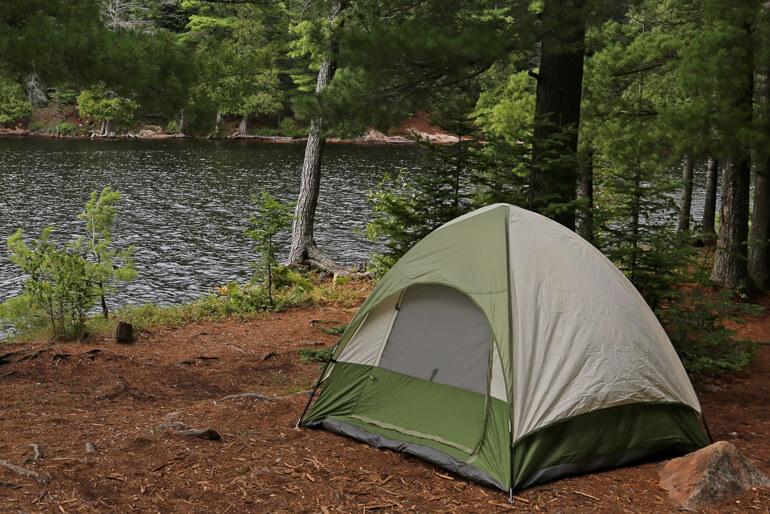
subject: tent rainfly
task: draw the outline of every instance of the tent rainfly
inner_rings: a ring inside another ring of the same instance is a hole
[[[378,284],[349,325],[319,381],[318,396],[298,422],[303,426],[323,428],[370,444],[412,454],[478,482],[511,491],[568,476],[691,451],[708,444],[698,400],[682,364],[655,315],[626,277],[601,253],[575,233],[542,216],[511,205],[495,204],[464,215],[435,230],[406,253]]]

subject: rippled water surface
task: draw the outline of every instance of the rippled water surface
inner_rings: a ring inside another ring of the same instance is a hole
[[[139,277],[119,293],[113,303],[181,303],[195,298],[230,280],[246,280],[251,274],[250,262],[256,257],[243,233],[252,209],[249,197],[265,189],[282,200],[295,201],[304,146],[224,142],[160,141],[95,141],[24,139],[0,139],[0,240],[4,249],[4,241],[19,226],[29,235],[37,235],[44,226],[52,225],[61,240],[83,231],[83,225],[75,220],[91,191],[109,185],[123,193],[123,199],[113,237],[118,245],[134,244]],[[361,235],[370,213],[366,194],[389,172],[402,168],[417,169],[420,150],[416,147],[331,145],[326,147],[321,193],[317,216],[316,239],[322,248],[342,262],[353,263],[364,261],[374,246]],[[4,250],[0,259],[0,301],[15,294],[22,284],[16,269],[7,261]]]
[[[109,184],[124,195],[113,237],[118,245],[135,245],[139,277],[112,298],[112,304],[181,303],[194,299],[228,281],[248,279],[255,255],[243,233],[251,212],[250,196],[265,190],[285,201],[295,201],[304,146],[227,142],[183,141],[94,141],[27,139],[0,139],[0,301],[17,293],[21,286],[21,277],[5,256],[4,241],[18,227],[35,237],[46,224],[55,227],[58,239],[65,240],[84,230],[76,218],[91,191]],[[326,149],[320,200],[317,216],[316,238],[320,246],[339,261],[352,264],[364,261],[375,246],[361,235],[370,214],[366,193],[376,187],[385,174],[404,168],[419,172],[420,148],[405,146],[328,145]],[[704,193],[703,170],[698,170],[692,211],[695,219],[701,220]]]

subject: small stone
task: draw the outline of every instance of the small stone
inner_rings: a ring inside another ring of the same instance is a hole
[[[120,321],[117,326],[115,338],[117,343],[122,344],[130,344],[134,342],[134,332],[133,325],[126,322]]]
[[[178,433],[182,435],[204,439],[208,440],[217,441],[221,440],[220,434],[214,430],[210,428],[203,429],[193,429],[179,430]]]
[[[677,506],[688,509],[696,509],[731,500],[743,492],[758,487],[770,487],[770,480],[745,458],[741,455],[733,444],[726,441],[720,441],[682,457],[670,460],[659,472],[660,486],[668,492],[670,498]]]

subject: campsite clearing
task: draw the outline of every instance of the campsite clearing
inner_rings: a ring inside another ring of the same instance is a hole
[[[318,329],[349,321],[355,310],[332,307],[309,307],[271,314],[246,322],[197,323],[174,329],[160,329],[140,337],[135,345],[121,346],[106,340],[83,344],[37,344],[1,346],[0,354],[19,352],[0,361],[0,459],[50,478],[47,484],[0,467],[0,512],[182,512],[186,513],[305,512],[527,512],[673,512],[657,482],[660,462],[559,481],[523,490],[512,507],[503,492],[467,481],[411,456],[382,450],[320,430],[293,429],[306,400],[304,393],[319,375],[319,363],[301,361],[298,349],[330,347],[337,338]],[[766,473],[770,471],[770,346],[763,345],[747,376],[695,385],[714,437],[731,441]],[[715,512],[770,512],[770,491],[751,491],[735,502],[720,506]],[[764,342],[770,341],[770,315],[766,314],[740,327],[742,335]],[[213,429],[221,435],[219,442],[181,434],[180,428]],[[282,396],[277,399],[223,397],[246,392]]]

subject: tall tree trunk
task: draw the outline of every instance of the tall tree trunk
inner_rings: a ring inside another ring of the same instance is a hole
[[[543,33],[539,71],[536,75],[537,81],[533,152],[533,163],[530,178],[528,203],[531,209],[543,212],[569,228],[574,230],[575,216],[576,184],[578,163],[577,149],[585,49],[586,0],[545,0],[542,16],[543,24]]]
[[[577,197],[581,204],[577,214],[577,230],[578,234],[589,242],[593,242],[594,234],[594,221],[593,217],[594,201],[594,180],[593,157],[593,149],[588,149],[581,158],[580,167],[580,172],[578,178]]]
[[[712,244],[716,238],[715,225],[716,204],[719,169],[719,161],[710,155],[707,161],[706,189],[702,222],[702,238],[706,244]]]
[[[239,125],[237,134],[240,135],[245,135],[247,134],[248,126],[248,115],[243,115],[241,118]]]
[[[690,220],[692,200],[693,184],[693,160],[691,156],[687,155],[684,159],[682,165],[682,186],[678,224],[678,232],[687,231],[690,227]]]
[[[766,148],[766,144],[759,147],[756,153],[758,161],[755,167],[754,181],[753,209],[751,216],[751,228],[748,265],[750,277],[758,287],[765,289],[770,288],[770,149]],[[770,71],[767,67],[763,67],[757,77],[758,81],[760,113],[763,133],[766,141],[770,141]],[[769,9],[766,3],[765,9]]]
[[[311,120],[305,151],[299,192],[293,221],[291,245],[287,263],[291,265],[310,263],[323,268],[340,268],[319,251],[314,240],[314,221],[320,188],[322,155],[326,140],[323,134],[323,120],[319,117]],[[317,76],[316,95],[320,94],[332,79],[336,71],[336,60],[339,49],[338,35],[334,32],[331,38],[329,52],[322,63]],[[342,0],[332,0],[329,18],[333,26],[346,5]]]
[[[747,281],[747,248],[749,208],[750,160],[749,156],[743,156],[736,162],[727,162],[724,168],[723,173],[722,196],[720,214],[720,227],[711,279],[722,286],[732,288],[745,285]]]
[[[215,137],[219,137],[221,133],[223,124],[223,116],[221,112],[217,111],[216,115],[214,132],[212,136]]]
[[[751,169],[751,153],[748,142],[739,141],[732,150],[732,157],[723,172],[723,185],[720,215],[720,228],[711,280],[724,287],[733,288],[748,285],[748,233]],[[735,109],[740,113],[742,129],[752,126],[754,74],[754,58],[751,45],[753,28],[751,22],[745,21],[741,27],[748,54],[743,62],[745,75],[734,89]]]

